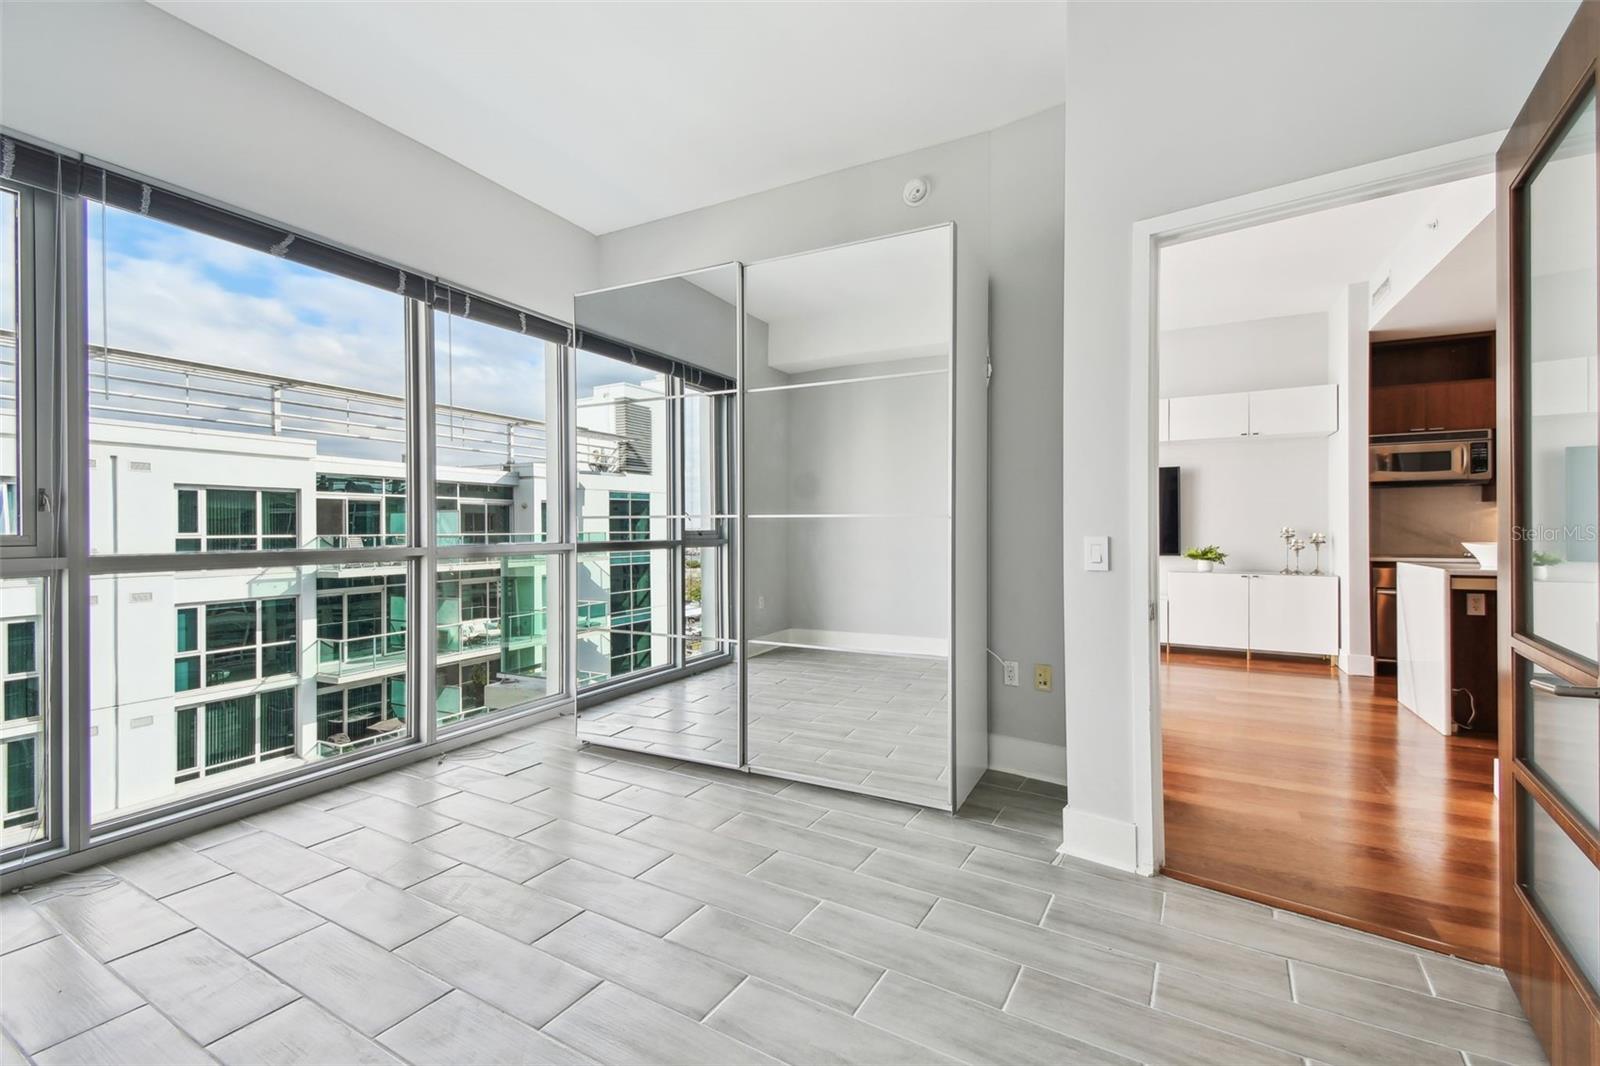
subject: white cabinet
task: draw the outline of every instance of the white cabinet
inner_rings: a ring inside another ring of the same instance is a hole
[[[1161,401],[1162,431],[1159,438],[1164,441],[1216,440],[1263,436],[1325,436],[1336,432],[1338,427],[1338,386],[1331,384],[1291,388],[1168,398]]]
[[[1251,436],[1330,435],[1338,430],[1338,403],[1337,386],[1329,384],[1251,392],[1249,396],[1249,431]]]
[[[1249,578],[1242,575],[1174,571],[1167,574],[1168,617],[1167,634],[1169,643],[1180,646],[1235,649],[1248,647],[1249,619]]]
[[[1256,575],[1248,578],[1250,616],[1249,635],[1251,651],[1311,655],[1335,655],[1339,648],[1338,578],[1330,576]]]
[[[1169,399],[1169,440],[1176,441],[1247,437],[1249,430],[1249,393],[1225,393],[1202,396],[1174,397]]]
[[[1339,648],[1338,578],[1330,575],[1249,575],[1176,571],[1167,573],[1166,642],[1176,646],[1240,650],[1303,655],[1337,655]]]

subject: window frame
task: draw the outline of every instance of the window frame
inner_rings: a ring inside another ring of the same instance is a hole
[[[216,690],[236,690],[244,686],[271,686],[276,679],[291,677],[297,680],[301,679],[299,596],[270,596],[257,598],[201,601],[174,605],[175,616],[180,617],[187,611],[195,611],[195,646],[192,650],[174,649],[174,696],[181,701],[191,693],[204,693]],[[252,643],[212,648],[210,641],[210,608],[244,603],[253,605],[255,617]],[[254,677],[215,684],[210,682],[210,655],[239,650],[250,647],[254,653]],[[294,634],[287,639],[264,641],[266,604],[288,602],[294,604]],[[265,673],[267,650],[284,647],[292,649],[292,668],[289,672]],[[178,688],[178,664],[191,660],[196,663],[197,684],[188,688]]]
[[[26,867],[32,877],[75,868],[89,855],[134,838],[153,842],[181,835],[185,826],[237,802],[318,791],[374,762],[420,757],[445,737],[434,720],[430,676],[433,666],[430,641],[410,641],[401,678],[407,681],[405,743],[339,756],[129,812],[111,811],[92,819],[89,802],[91,729],[88,714],[67,716],[64,708],[89,706],[88,670],[66,671],[56,648],[88,646],[92,579],[120,575],[193,573],[248,568],[256,558],[275,568],[398,564],[409,577],[407,630],[422,633],[431,622],[432,588],[442,557],[430,523],[409,521],[403,545],[373,549],[320,549],[302,543],[312,494],[296,491],[295,548],[260,548],[266,520],[260,488],[255,487],[259,520],[252,550],[205,550],[207,531],[199,530],[200,550],[118,555],[93,555],[89,543],[90,434],[88,360],[87,314],[91,212],[110,201],[108,181],[119,196],[112,206],[127,209],[129,188],[166,210],[177,197],[193,205],[201,224],[172,223],[201,234],[240,231],[239,245],[255,247],[248,235],[270,229],[274,246],[303,235],[215,201],[6,137],[6,147],[27,153],[26,178],[38,178],[40,155],[69,179],[48,188],[25,186],[25,197],[36,206],[35,258],[18,278],[49,277],[55,284],[38,286],[35,303],[47,313],[32,320],[37,326],[34,358],[26,363],[46,368],[36,400],[39,453],[26,469],[37,470],[50,506],[40,517],[33,545],[8,536],[0,546],[8,576],[42,579],[47,622],[39,651],[49,675],[41,693],[48,721],[45,748],[35,748],[36,796],[47,836],[0,853],[0,879]],[[299,243],[336,262],[362,261],[374,277],[386,270],[401,281],[405,369],[404,421],[405,513],[416,516],[433,497],[434,375],[431,296],[417,296],[418,279],[427,293],[447,284],[416,270],[377,261],[309,236]],[[556,500],[559,527],[534,540],[455,547],[451,557],[546,556],[562,591],[571,587],[573,544],[566,516],[570,511],[572,377],[570,344],[547,338],[553,386],[544,427],[547,437],[547,499]],[[546,650],[548,694],[448,731],[451,746],[470,736],[514,727],[514,720],[550,714],[573,699],[570,625],[552,630]],[[473,294],[473,316],[536,338],[553,337],[551,320]],[[300,637],[315,620],[314,615],[296,623]],[[19,500],[31,495],[19,476]],[[567,618],[566,598],[555,612]],[[259,730],[259,692],[253,696]],[[570,341],[571,327],[556,323]]]
[[[206,777],[221,775],[280,758],[299,756],[298,740],[291,725],[290,744],[265,751],[262,742],[262,698],[287,692],[290,696],[289,710],[292,722],[298,712],[299,682],[288,685],[280,685],[237,695],[216,697],[196,702],[177,701],[174,711],[175,716],[192,715],[194,766],[186,768],[178,764],[175,750],[174,785],[188,784]],[[233,759],[213,767],[206,764],[206,739],[211,705],[238,701],[251,700],[249,735],[253,743],[250,756]],[[184,727],[180,724],[175,731],[175,748],[181,750]]]
[[[292,488],[192,484],[180,483],[175,485],[177,513],[182,516],[183,493],[195,493],[196,532],[190,533],[181,529],[181,517],[174,539],[174,551],[183,554],[215,554],[229,552],[253,553],[258,552],[283,552],[300,548],[301,511],[299,490]],[[211,491],[226,492],[250,492],[254,494],[255,531],[251,534],[210,533],[208,499]],[[294,533],[266,533],[266,495],[270,494],[290,495],[294,500]],[[254,540],[255,547],[210,547],[213,540],[234,541]],[[264,542],[269,539],[289,539],[294,543],[289,547],[277,546],[267,547]],[[197,547],[185,548],[178,546],[187,541],[197,541]]]

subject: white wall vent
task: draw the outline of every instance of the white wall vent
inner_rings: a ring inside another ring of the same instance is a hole
[[[130,461],[129,466],[130,471],[139,472],[148,472],[152,469],[150,461]]]
[[[129,603],[145,603],[153,601],[153,592],[134,592],[129,595]]]

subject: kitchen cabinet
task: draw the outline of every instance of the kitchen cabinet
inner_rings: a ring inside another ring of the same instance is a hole
[[[1169,399],[1169,439],[1173,441],[1201,440],[1244,437],[1249,435],[1249,394],[1244,392],[1194,396],[1174,397]]]
[[[1337,655],[1339,648],[1338,578],[1331,575],[1226,574],[1172,571],[1167,576],[1165,637],[1170,645],[1301,655]]]
[[[1312,436],[1333,434],[1338,428],[1337,385],[1326,384],[1291,388],[1177,397],[1162,400],[1162,441],[1220,440],[1262,436]]]
[[[1424,430],[1452,430],[1493,428],[1495,424],[1495,384],[1492,378],[1469,379],[1382,386],[1371,388],[1369,402],[1369,432],[1373,434],[1403,433]]]

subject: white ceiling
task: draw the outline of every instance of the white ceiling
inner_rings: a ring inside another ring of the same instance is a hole
[[[1055,105],[1064,100],[1065,5],[1041,3],[492,3],[218,0],[152,0],[156,6],[430,147],[597,235],[987,130]]]
[[[1372,336],[1376,341],[1489,330],[1494,328],[1496,313],[1496,218],[1492,213],[1485,218],[1442,259],[1437,266],[1394,304],[1373,327]]]
[[[1354,282],[1370,280],[1414,225],[1420,222],[1438,193],[1435,186],[1344,206],[1167,247],[1161,254],[1159,299],[1161,329],[1175,329],[1327,311],[1342,288]],[[1468,181],[1492,182],[1487,176]]]

